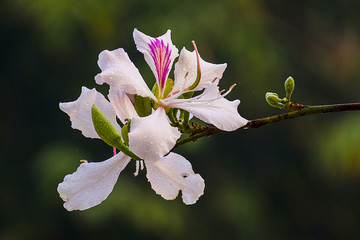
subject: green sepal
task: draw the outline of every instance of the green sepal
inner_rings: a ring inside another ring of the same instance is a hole
[[[174,116],[176,113],[177,109],[174,109],[172,108],[168,110],[167,115],[169,118],[169,119],[174,126],[178,125],[177,124],[176,118]]]
[[[152,111],[151,103],[151,99],[148,97],[145,98],[139,95],[135,95],[134,97],[135,101],[134,102],[134,106],[136,111],[140,117],[144,117],[150,115]]]
[[[172,79],[168,78],[165,84],[165,89],[164,87],[163,95],[161,96],[159,96],[159,88],[157,83],[155,83],[152,89],[152,93],[158,98],[162,99],[167,97],[173,88],[174,84],[174,81]]]
[[[186,124],[188,124],[190,115],[190,113],[184,110],[181,110],[180,117],[182,120],[183,118],[183,123]]]
[[[293,78],[291,77],[292,76],[288,77],[284,84],[285,89],[286,93],[286,97],[290,102],[291,95],[294,90],[295,86],[295,82]]]
[[[124,144],[120,135],[111,123],[104,115],[100,110],[99,108],[94,105],[93,105],[91,109],[91,112],[93,124],[96,131],[101,139],[106,143],[111,146],[116,148],[135,160],[142,160],[132,152],[130,151],[128,147]]]
[[[129,146],[129,140],[128,133],[130,130],[130,124],[131,120],[130,120],[122,127],[121,131],[121,135],[124,142],[126,146]]]
[[[156,81],[152,88],[152,93],[156,96],[158,96],[158,86]]]
[[[168,78],[165,84],[165,88],[163,94],[163,98],[166,98],[172,90],[174,85],[174,81],[172,79]]]
[[[158,96],[158,86],[156,82],[155,82],[154,86],[153,84],[152,92],[157,98]],[[160,105],[156,102],[153,102],[153,108],[156,110],[159,106]]]

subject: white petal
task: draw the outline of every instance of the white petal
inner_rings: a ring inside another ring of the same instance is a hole
[[[84,210],[97,205],[104,201],[112,191],[121,171],[124,169],[130,160],[130,157],[120,153],[115,156],[105,161],[101,162],[82,163],[74,173],[65,176],[64,181],[58,185],[58,191],[61,198],[65,201],[64,206],[68,211],[77,210]]]
[[[118,117],[124,125],[126,123],[126,119],[131,119],[134,117],[138,117],[138,115],[132,103],[127,94],[122,91],[118,88],[110,86],[110,90],[108,96],[111,103],[115,110]]]
[[[106,83],[112,86],[118,87],[123,91],[129,94],[136,94],[144,97],[148,97],[156,99],[146,84],[135,65],[132,63],[124,49],[120,48],[112,51],[105,50],[100,53],[98,63],[99,67],[103,71],[95,76],[96,83],[100,84]]]
[[[169,45],[170,53],[170,63],[168,68],[169,68],[166,76],[164,76],[165,80],[166,80],[169,72],[172,67],[174,60],[178,55],[178,50],[175,45],[173,45],[171,38],[171,31],[169,30],[163,35],[159,37],[155,38],[149,36],[141,32],[136,29],[134,29],[133,35],[136,46],[138,50],[139,51],[144,54],[144,57],[146,61],[152,70],[155,76],[158,77],[156,64],[153,59],[151,55],[151,52],[149,44],[155,39],[158,39],[163,41],[165,45]]]
[[[162,157],[170,151],[174,146],[177,140],[181,134],[177,128],[171,126],[167,117],[164,109],[160,107],[154,112],[150,115],[146,117],[132,119],[130,128],[129,137],[129,146],[130,150],[134,152],[138,156],[146,160],[156,160]]]
[[[205,122],[212,124],[218,128],[225,131],[233,131],[237,129],[242,126],[246,125],[248,121],[240,116],[237,110],[238,106],[240,102],[239,100],[230,101],[219,95],[219,91],[217,86],[214,86],[206,90],[202,96],[197,99],[195,98],[186,100],[182,99],[174,99],[167,105],[170,107],[182,109],[187,111],[191,113],[196,117]],[[217,99],[213,101],[212,99]]]
[[[204,181],[200,175],[193,172],[190,162],[180,155],[173,153],[171,153],[165,157],[153,162],[145,161],[147,169],[147,177],[152,187],[156,193],[160,195],[167,200],[171,200],[176,198],[180,189],[182,192],[182,196],[184,204],[194,204],[204,192],[205,185]]]
[[[102,94],[98,92],[94,89],[89,90],[88,88],[82,86],[82,91],[80,96],[75,102],[61,103],[59,105],[61,110],[68,114],[72,123],[72,128],[82,131],[83,135],[90,138],[99,138],[98,134],[97,134],[93,125],[91,114],[91,107],[95,104],[112,124],[118,131],[122,131],[120,127],[116,121],[116,114],[112,106],[105,98]]]
[[[193,84],[196,79],[197,75],[197,59],[195,51],[191,52],[184,48],[180,52],[179,60],[175,65],[175,70],[174,74],[175,76],[175,81],[173,89],[173,92],[189,87]],[[208,87],[212,84],[216,84],[217,85],[223,74],[228,64],[215,64],[209,63],[200,58],[201,77],[199,85],[194,90],[201,90]]]

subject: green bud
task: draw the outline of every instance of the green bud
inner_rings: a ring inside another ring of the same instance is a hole
[[[96,131],[102,140],[109,145],[116,148],[135,160],[141,160],[141,159],[128,149],[128,147],[123,143],[120,135],[115,128],[111,123],[104,115],[100,110],[100,109],[93,105],[91,109],[92,120]]]
[[[278,94],[270,92],[267,92],[265,96],[266,100],[270,106],[281,108],[283,108],[285,106],[282,102],[282,101],[278,96]]]
[[[140,117],[144,117],[150,115],[152,111],[151,103],[151,99],[148,97],[145,98],[141,96],[137,95],[135,95],[134,98],[135,99],[134,106],[136,111]]]
[[[295,86],[295,84],[294,80],[291,76],[289,77],[288,77],[284,84],[286,93],[286,97],[289,101],[291,96],[291,95],[294,90]]]

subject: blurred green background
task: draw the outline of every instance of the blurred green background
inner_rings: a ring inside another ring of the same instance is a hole
[[[202,57],[209,62],[229,64],[220,85],[224,89],[238,83],[228,98],[241,100],[239,111],[244,118],[252,119],[277,114],[282,111],[267,106],[264,97],[266,90],[283,94],[283,82],[291,74],[297,83],[292,100],[305,104],[360,102],[360,2],[356,0],[305,1],[225,0],[172,1],[158,0],[149,1],[101,0],[5,0],[0,3],[0,20],[1,62],[0,66],[1,152],[0,239],[359,239],[360,232],[360,112],[310,116],[260,128],[216,135],[182,147],[175,150],[191,161],[194,170],[206,180],[205,194],[195,205],[185,206],[178,197],[175,201],[166,201],[154,193],[145,177],[145,170],[134,178],[135,164],[131,163],[122,173],[112,194],[100,205],[84,212],[66,212],[56,190],[57,184],[78,167],[80,158],[99,162],[110,157],[113,150],[100,141],[87,139],[78,131],[71,128],[68,116],[59,110],[58,103],[76,100],[82,86],[95,87],[106,94],[107,86],[97,86],[93,78],[100,71],[97,65],[98,54],[105,49],[124,48],[150,84],[154,79],[141,54],[137,52],[131,35],[135,27],[151,36],[159,36],[171,28],[173,43],[180,49],[184,46],[192,50],[191,40],[195,40]]]

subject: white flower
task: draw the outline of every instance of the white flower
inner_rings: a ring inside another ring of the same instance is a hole
[[[84,136],[92,138],[100,138],[97,133],[92,122],[91,109],[93,105],[97,106],[116,129],[120,132],[120,127],[116,122],[116,116],[125,124],[126,119],[132,119],[131,122],[129,135],[129,147],[135,154],[143,159],[147,169],[147,177],[156,193],[168,200],[175,199],[181,189],[184,204],[194,204],[203,193],[205,185],[204,181],[199,174],[194,173],[189,162],[183,157],[177,154],[173,153],[166,155],[174,146],[181,133],[176,128],[172,127],[168,124],[168,120],[163,108],[159,108],[152,114],[146,117],[139,117],[136,112],[128,96],[119,89],[111,86],[109,96],[110,102],[101,94],[94,89],[90,90],[83,86],[80,97],[76,101],[67,103],[60,103],[60,109],[69,115],[72,123],[72,127],[81,131]],[[129,157],[120,152],[111,158],[102,162],[85,162],[80,165],[76,172],[65,177],[63,182],[59,184],[58,189],[61,198],[65,201],[64,206],[68,211],[77,210],[84,210],[100,204],[111,192],[121,172],[130,161]]]
[[[129,58],[126,52],[122,48],[111,51],[106,50],[100,53],[99,57],[98,64],[102,72],[95,77],[96,83],[101,84],[106,83],[112,86],[116,87],[129,94],[135,94],[153,99],[156,104],[166,110],[172,108],[178,108],[189,112],[198,118],[217,127],[222,130],[229,131],[233,131],[246,124],[247,120],[241,117],[237,111],[240,100],[229,101],[221,95],[217,85],[226,67],[226,64],[211,64],[201,59],[196,49],[192,53],[183,48],[180,54],[178,62],[175,64],[174,79],[174,84],[170,92],[166,92],[166,87],[169,73],[175,59],[178,55],[178,50],[172,43],[169,30],[162,36],[155,38],[146,35],[135,29],[133,35],[138,50],[143,53],[146,61],[152,70],[155,76],[158,89],[156,97],[148,87],[137,69]],[[178,97],[187,92],[199,91],[205,89],[203,93],[189,99],[179,99]]]
[[[138,70],[130,60],[126,52],[122,49],[100,52],[98,64],[102,72],[94,77],[98,84],[106,83],[110,85],[108,100],[94,89],[90,90],[84,87],[80,96],[76,101],[67,103],[60,103],[60,108],[71,117],[72,127],[81,131],[85,137],[100,138],[93,122],[92,115],[92,106],[95,105],[115,129],[114,131],[120,133],[122,128],[117,124],[117,118],[125,125],[131,120],[128,135],[128,147],[130,151],[124,150],[127,154],[134,157],[132,153],[144,160],[136,161],[136,174],[144,162],[147,169],[146,176],[155,192],[167,200],[176,198],[181,189],[184,204],[194,204],[204,192],[205,184],[200,175],[193,172],[191,165],[184,157],[170,151],[175,145],[181,134],[177,128],[170,125],[170,121],[166,113],[173,109],[180,109],[188,112],[207,123],[212,124],[223,131],[233,131],[246,124],[247,120],[241,117],[237,111],[240,100],[229,101],[223,97],[233,88],[223,95],[219,91],[218,85],[227,64],[212,64],[202,60],[194,44],[195,50],[190,52],[183,48],[179,56],[177,47],[172,44],[169,30],[164,35],[157,38],[150,37],[134,29],[134,39],[138,50],[143,53],[145,59],[156,77],[156,87],[154,93],[149,89]],[[85,162],[80,165],[76,172],[65,177],[63,182],[59,184],[58,188],[61,198],[65,201],[64,206],[67,210],[84,210],[99,204],[110,194],[121,172],[130,161],[130,157],[120,152],[111,158],[102,162]],[[149,115],[140,118],[131,100],[134,95],[152,99],[154,110],[150,109]],[[174,82],[168,77],[175,59],[180,56],[175,66],[174,75]],[[188,93],[204,90],[201,94],[189,98]]]

